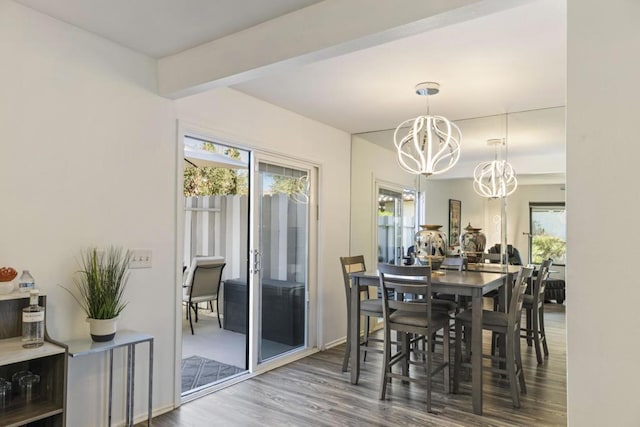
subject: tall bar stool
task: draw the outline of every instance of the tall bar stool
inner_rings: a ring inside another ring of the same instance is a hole
[[[380,400],[385,399],[388,382],[392,378],[399,378],[405,381],[424,383],[426,387],[426,410],[431,413],[431,398],[432,376],[443,370],[445,392],[449,393],[449,339],[443,341],[443,362],[434,368],[432,347],[433,334],[441,329],[446,338],[449,334],[449,318],[448,313],[432,309],[431,280],[431,269],[427,266],[401,266],[386,264],[378,264],[380,285],[383,303],[384,329],[384,346],[383,363],[380,387]],[[411,359],[411,353],[418,350],[411,350],[410,343],[423,338],[426,342],[425,362]],[[426,374],[424,378],[410,377],[410,364],[418,364],[425,365]],[[391,353],[391,331],[397,331],[400,343],[399,351],[394,354]],[[392,367],[398,363],[401,367],[401,373],[393,372]],[[395,294],[395,299],[389,298],[390,294]]]
[[[533,268],[523,266],[518,273],[507,313],[495,311],[484,310],[482,314],[482,328],[504,336],[506,343],[506,353],[505,357],[490,355],[483,355],[483,357],[502,362],[506,361],[506,369],[501,368],[502,363],[498,363],[497,367],[488,367],[490,371],[507,376],[510,384],[513,406],[519,409],[520,401],[518,387],[518,381],[522,394],[526,394],[526,387],[522,364],[520,346],[520,326],[524,296],[527,285],[527,280],[532,276]],[[458,393],[461,367],[472,368],[468,361],[470,357],[470,343],[465,344],[465,360],[463,360],[462,348],[463,332],[462,328],[470,329],[473,315],[471,310],[466,310],[456,316],[455,328],[456,342],[453,392]],[[465,337],[470,337],[471,333],[465,333]]]
[[[520,329],[522,333],[521,337],[526,339],[528,347],[534,344],[538,365],[543,363],[541,347],[544,352],[545,358],[549,355],[544,325],[544,310],[545,288],[546,283],[553,260],[549,259],[542,263],[535,279],[532,294],[527,294],[524,296],[523,305],[526,315],[526,326]]]
[[[352,273],[366,272],[364,257],[363,255],[340,257],[346,296],[347,318],[347,328],[345,353],[343,360],[342,371],[346,372],[348,368],[351,344],[352,337],[350,332],[351,318],[351,287],[353,284],[350,275]],[[361,315],[365,316],[365,325],[364,338],[360,348],[361,352],[364,352],[364,357],[366,361],[366,351],[371,350],[382,353],[382,349],[373,349],[369,347],[369,341],[376,341],[383,342],[381,340],[369,337],[370,323],[370,317],[382,318],[382,299],[369,299],[369,291],[368,287],[363,287],[358,294],[364,294],[365,298],[361,300],[360,305],[361,309],[360,311]],[[354,338],[359,340],[359,337]]]

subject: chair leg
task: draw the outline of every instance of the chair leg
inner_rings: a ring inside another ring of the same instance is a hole
[[[514,339],[507,339],[507,375],[509,380],[512,397],[513,406],[516,408],[520,408],[519,392],[517,383],[516,374],[516,365],[515,361],[516,357],[516,351],[514,347]]]
[[[369,316],[365,316],[365,321],[364,328],[365,326],[364,335],[364,339],[365,349],[363,358],[363,362],[366,362],[366,358],[367,354],[366,348],[368,347],[369,341],[370,318]]]
[[[193,327],[191,311],[191,303],[188,303],[188,309],[187,307],[188,315],[187,313],[188,319],[190,324],[191,334],[194,335],[194,331]]]
[[[542,304],[540,308],[539,317],[538,315],[539,320],[539,324],[541,339],[543,345],[543,349],[545,357],[548,357],[549,355],[548,347],[546,339],[546,335],[544,323],[544,304]]]
[[[216,298],[216,310],[219,326],[220,329],[222,329],[221,321],[220,316],[219,305],[218,298]],[[211,302],[210,303],[211,305]]]
[[[522,362],[521,351],[521,344],[520,337],[516,335],[514,338],[514,342],[516,353],[515,358],[516,356],[515,362],[517,370],[518,378],[520,386],[520,390],[521,394],[526,394],[527,392]]]
[[[463,361],[467,362],[471,360],[471,344],[472,330],[470,325],[464,325],[463,332],[464,342],[465,346],[464,357]],[[465,370],[465,380],[467,381],[471,380],[472,371],[471,373],[471,366]]]
[[[535,350],[537,362],[538,364],[542,364],[543,362],[540,339],[539,313],[537,309],[533,310],[532,327],[532,331]]]
[[[457,321],[455,323],[455,339],[454,362],[453,387],[453,393],[458,393],[459,389],[459,383],[460,373],[462,358],[462,326],[461,322]]]
[[[351,343],[350,331],[351,329],[351,320],[350,307],[347,307],[347,328],[345,348],[344,356],[343,357],[342,372],[346,372],[348,369],[350,355]]]
[[[391,351],[390,334],[389,330],[386,326],[384,329],[384,342],[382,371],[380,387],[379,396],[381,400],[385,399],[387,383],[387,373],[390,369],[389,362],[390,364],[390,355]]]
[[[451,368],[450,361],[450,341],[449,337],[450,331],[450,326],[448,322],[447,322],[444,328],[443,333],[444,340],[443,343],[443,360],[446,364],[443,370],[444,377],[443,380],[444,385],[445,393],[449,394],[451,391],[451,384],[450,372]]]
[[[533,334],[535,334],[536,329],[534,329],[535,327],[533,324],[533,320],[532,309],[527,308],[525,309],[526,317],[526,338],[527,344],[530,348],[533,344],[532,340]]]

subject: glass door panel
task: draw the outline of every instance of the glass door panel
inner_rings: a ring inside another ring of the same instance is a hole
[[[258,254],[254,254],[254,279],[259,289],[259,329],[258,362],[262,362],[306,345],[307,335],[308,256],[309,240],[309,171],[276,165],[260,161],[258,165],[258,201]]]
[[[403,253],[403,241],[402,218],[403,198],[401,192],[390,190],[383,188],[379,188],[378,193],[378,262],[401,265]]]

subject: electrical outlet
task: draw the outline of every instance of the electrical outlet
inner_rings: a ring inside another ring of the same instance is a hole
[[[152,249],[131,249],[132,259],[130,264],[130,268],[134,269],[141,268],[152,268]]]

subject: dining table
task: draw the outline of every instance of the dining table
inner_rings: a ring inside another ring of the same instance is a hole
[[[483,309],[483,295],[495,290],[499,290],[500,300],[500,307],[506,307],[507,293],[509,286],[504,286],[514,273],[474,271],[470,269],[466,271],[449,270],[433,271],[431,279],[431,292],[436,293],[443,293],[471,297],[472,313],[471,359],[472,369],[472,396],[473,412],[482,416],[482,359],[483,337],[482,321]],[[349,327],[351,337],[360,337],[360,291],[371,286],[379,286],[379,277],[377,271],[350,273],[352,280],[350,303],[351,319]],[[360,369],[360,339],[351,339],[350,360],[350,379],[352,384],[358,384]]]

